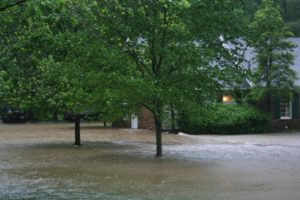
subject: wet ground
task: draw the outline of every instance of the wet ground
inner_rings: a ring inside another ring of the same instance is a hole
[[[175,135],[163,134],[164,156],[161,160],[154,157],[155,151],[154,134],[150,131],[123,129],[105,129],[96,124],[84,124],[82,130],[82,147],[73,147],[73,124],[24,124],[12,125],[0,124],[0,199],[108,199],[178,199],[225,200],[300,200],[300,133],[288,133],[256,135],[228,136],[211,136],[207,135],[191,136],[183,134]]]

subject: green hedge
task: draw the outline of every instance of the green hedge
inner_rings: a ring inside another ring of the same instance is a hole
[[[180,130],[187,133],[194,134],[237,134],[254,133],[265,132],[267,129],[271,121],[270,115],[261,112],[255,108],[249,106],[239,105],[234,105],[218,104],[208,108],[203,111],[195,112],[188,114],[181,114],[179,122]]]

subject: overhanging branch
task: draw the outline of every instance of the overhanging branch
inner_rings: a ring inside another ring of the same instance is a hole
[[[7,6],[0,7],[0,11],[4,11],[11,7],[13,7],[26,2],[28,0],[21,0],[17,1],[14,3],[6,5]]]

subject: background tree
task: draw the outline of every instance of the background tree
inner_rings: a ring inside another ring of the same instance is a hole
[[[300,0],[277,0],[281,8],[281,12],[284,20],[285,21],[287,26],[291,28],[292,32],[298,37],[300,36],[300,11],[299,13],[300,5]]]
[[[254,81],[257,87],[253,94],[259,99],[266,98],[267,100],[267,111],[271,113],[271,102],[272,96],[277,95],[286,96],[287,92],[290,92],[294,85],[294,81],[296,80],[296,74],[290,67],[293,63],[294,60],[293,49],[296,46],[286,38],[293,35],[285,24],[283,20],[278,6],[270,0],[264,0],[260,8],[256,13],[253,21],[250,25],[250,33],[251,35],[249,41],[250,46],[254,47],[256,55],[256,61],[258,66],[254,73]]]

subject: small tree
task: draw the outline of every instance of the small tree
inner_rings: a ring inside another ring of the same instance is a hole
[[[285,24],[283,20],[278,6],[270,0],[263,0],[261,7],[255,14],[254,20],[250,25],[250,35],[249,42],[250,46],[254,47],[256,55],[256,60],[258,67],[254,71],[254,81],[256,85],[256,90],[253,91],[257,99],[266,98],[268,107],[266,111],[271,112],[271,103],[272,95],[282,95],[292,90],[296,79],[296,74],[290,67],[293,63],[294,59],[293,50],[295,45],[286,38],[293,35]]]

